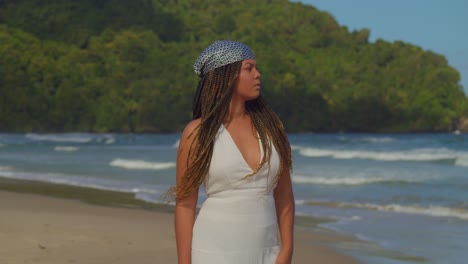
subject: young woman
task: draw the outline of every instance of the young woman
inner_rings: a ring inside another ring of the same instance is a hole
[[[238,42],[225,40],[215,42],[204,50],[197,59],[194,65],[195,73],[201,77],[193,102],[193,120],[186,127],[181,137],[177,158],[176,185],[171,191],[176,200],[175,225],[179,264],[276,264],[291,263],[293,250],[294,200],[291,184],[290,173],[292,166],[290,145],[281,122],[259,93],[261,89],[260,74],[253,52],[244,44]],[[208,197],[201,207],[197,217],[195,217],[199,186],[203,184]]]

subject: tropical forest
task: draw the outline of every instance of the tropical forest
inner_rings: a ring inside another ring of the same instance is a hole
[[[0,132],[64,132],[167,133],[180,132],[192,118],[192,100],[199,78],[193,71],[192,65],[202,50],[216,40],[227,39],[243,42],[253,49],[262,75],[262,94],[281,119],[288,132],[363,132],[386,133],[419,132],[448,132],[456,130],[461,121],[468,116],[468,99],[461,85],[459,72],[450,65],[444,56],[403,41],[370,40],[370,29],[351,30],[338,23],[333,16],[310,5],[282,0],[228,0],[224,1],[206,0],[48,0],[0,0]]]

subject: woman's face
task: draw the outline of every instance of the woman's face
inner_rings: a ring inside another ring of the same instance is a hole
[[[252,59],[249,59],[242,61],[242,64],[233,96],[238,96],[246,101],[256,99],[260,94],[261,84],[260,79],[261,75],[257,67],[256,60]]]

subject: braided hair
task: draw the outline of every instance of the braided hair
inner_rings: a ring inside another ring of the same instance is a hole
[[[187,168],[182,182],[169,190],[169,196],[178,200],[186,197],[198,188],[205,180],[210,166],[213,150],[215,138],[218,131],[228,112],[230,103],[242,63],[242,61],[238,61],[217,68],[204,75],[199,81],[196,93],[193,100],[193,119],[202,119],[199,124],[187,138],[195,137],[190,146],[181,146],[189,148],[188,154],[191,161],[190,166],[187,162]],[[246,111],[250,116],[254,126],[262,142],[272,142],[272,144],[262,144],[264,155],[258,167],[251,173],[245,176],[244,179],[257,173],[264,164],[269,162],[272,151],[270,146],[274,146],[280,158],[280,164],[278,172],[274,180],[274,184],[278,181],[280,176],[284,173],[289,173],[292,168],[291,149],[283,126],[278,117],[269,106],[261,95],[255,99],[246,102]]]

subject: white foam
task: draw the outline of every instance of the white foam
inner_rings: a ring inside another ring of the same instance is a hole
[[[78,147],[70,146],[56,146],[54,149],[55,151],[70,152],[78,151],[79,149]]]
[[[156,190],[145,188],[141,188],[141,187],[139,188],[131,188],[130,191],[134,193],[141,193],[145,192],[144,193],[154,194],[158,194],[161,192]]]
[[[43,134],[45,135],[29,133],[25,135],[26,138],[37,141],[43,141],[62,142],[83,143],[87,143],[91,141],[93,140],[91,139],[93,138],[84,136],[77,134]]]
[[[110,166],[119,167],[127,169],[146,170],[159,170],[168,169],[176,166],[175,162],[151,162],[140,160],[130,160],[117,158],[111,162],[110,161]]]
[[[306,200],[302,200],[296,199],[295,202],[296,205],[304,205],[305,201]]]
[[[375,143],[384,143],[393,142],[394,140],[393,138],[387,137],[365,137],[361,139],[361,141]]]
[[[395,141],[395,139],[390,137],[375,137],[367,136],[369,137],[356,138],[342,137],[338,137],[339,140],[347,142],[360,142],[379,143],[386,143]]]
[[[106,138],[104,142],[106,143],[104,144],[111,144],[115,143],[115,138],[111,137],[107,138]]]
[[[454,217],[459,218],[464,220],[468,220],[468,211],[456,208],[453,208],[438,206],[423,207],[417,206],[404,206],[396,204],[385,205],[381,205],[365,204],[364,206],[370,209],[373,209],[381,211],[393,211],[403,213],[416,214],[420,214],[438,217]]]
[[[455,165],[459,166],[468,167],[468,155],[464,155],[462,156],[457,158],[455,162]]]
[[[382,138],[374,137],[365,137],[367,138],[363,138],[362,141],[365,141],[375,143],[386,143],[395,141],[395,139],[388,137],[380,137]]]
[[[299,151],[300,155],[308,157],[331,157],[337,159],[367,159],[385,161],[430,161],[451,160],[455,161],[459,156],[464,154],[443,148],[439,149],[427,148],[415,149],[404,151],[381,152],[377,151],[351,150],[325,149],[315,148],[301,148]]]
[[[172,146],[174,148],[178,148],[180,143],[180,139],[176,141]]]
[[[136,182],[122,181],[105,178],[100,178],[87,176],[55,173],[42,173],[22,171],[17,171],[10,167],[1,166],[0,169],[0,177],[23,180],[30,180],[51,183],[62,184],[96,189],[117,191],[137,194],[141,194],[143,193],[150,194],[155,196],[163,192],[168,187],[140,183]]]
[[[388,212],[393,212],[411,214],[425,215],[435,217],[452,217],[464,220],[468,220],[468,210],[463,209],[459,208],[455,208],[439,206],[430,206],[426,207],[418,206],[407,206],[396,204],[381,205],[366,203],[329,202],[316,202],[311,205],[326,206],[342,208],[354,208],[372,210]]]
[[[291,150],[300,150],[302,147],[298,145],[291,145]]]
[[[309,184],[332,185],[359,185],[375,183],[390,182],[406,182],[410,183],[412,182],[416,182],[416,180],[404,179],[393,178],[385,177],[346,177],[342,178],[334,177],[310,177],[297,175],[293,175],[291,180],[295,183],[304,184]]]

